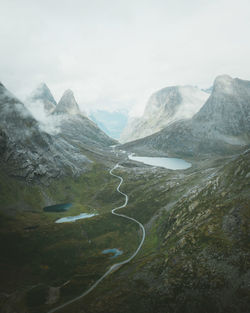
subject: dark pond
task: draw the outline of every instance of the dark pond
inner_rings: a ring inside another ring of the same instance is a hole
[[[42,209],[46,212],[64,212],[68,210],[72,205],[72,203],[64,203],[62,204],[58,204],[50,206],[48,206]]]

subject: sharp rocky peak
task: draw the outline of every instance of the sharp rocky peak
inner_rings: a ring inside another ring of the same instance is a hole
[[[54,112],[54,114],[68,114],[72,115],[79,114],[81,113],[77,102],[74,96],[74,94],[72,90],[68,89],[63,94]]]
[[[45,112],[49,114],[50,113],[55,109],[57,103],[56,102],[50,90],[47,85],[43,82],[37,86],[37,87],[31,94],[31,96],[27,99],[29,103],[38,102],[42,103],[44,107]],[[31,106],[30,109],[32,109]]]
[[[56,105],[56,102],[50,90],[46,84],[47,83],[41,82],[37,87],[32,93],[31,98],[35,99],[33,100],[49,101],[55,105]]]
[[[64,95],[61,97],[66,97],[64,96],[70,97],[74,97],[74,94],[72,90],[71,89],[67,89],[63,94]]]

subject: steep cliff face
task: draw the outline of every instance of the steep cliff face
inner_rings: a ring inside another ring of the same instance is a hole
[[[238,138],[240,144],[241,143],[240,138],[243,135],[249,133],[250,129],[250,81],[241,80],[237,78],[233,80],[230,76],[224,75],[216,78],[214,84],[212,93],[208,100],[198,113],[193,117],[193,122],[197,124],[204,124],[204,130],[207,131],[214,132],[214,137],[218,132],[218,136],[226,136],[223,138],[226,142],[231,143],[230,137]]]
[[[178,121],[168,126],[158,133],[143,139],[124,145],[128,148],[137,147],[138,149],[141,147],[151,149],[155,149],[166,153],[192,156],[201,154],[218,153],[230,153],[238,151],[246,145],[250,143],[250,82],[236,78],[237,79],[224,75],[216,78],[214,84],[212,93],[202,108],[191,119]]]
[[[197,112],[205,102],[209,95],[205,92],[193,86],[176,86],[164,88],[158,91],[151,96],[146,106],[143,116],[140,118],[131,119],[121,136],[121,142],[126,142],[145,137],[161,130],[168,125],[178,120],[190,118]]]
[[[28,181],[35,180],[46,182],[51,178],[66,174],[76,175],[84,171],[90,162],[77,148],[61,137],[56,138],[41,130],[39,124],[20,100],[13,95],[1,84],[0,89],[0,140],[1,166],[6,170],[9,175],[19,177]]]

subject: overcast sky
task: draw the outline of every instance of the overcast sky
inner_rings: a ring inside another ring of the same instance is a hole
[[[109,110],[133,107],[133,114],[141,112],[150,94],[161,88],[172,85],[197,85],[202,88],[210,86],[217,75],[225,74],[250,80],[250,0],[86,0],[0,0],[0,36],[1,40],[0,55],[0,80],[5,86],[22,99],[40,82],[45,81],[58,101],[64,89],[72,89],[81,107],[88,111],[92,108],[105,108]]]

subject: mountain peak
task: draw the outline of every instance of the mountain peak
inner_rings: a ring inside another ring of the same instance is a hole
[[[223,75],[219,75],[215,78],[215,82],[223,82],[232,81],[233,79],[232,77],[226,74],[221,74]]]
[[[31,94],[30,98],[27,100],[30,102],[35,102],[39,101],[39,102],[43,103],[45,111],[48,113],[50,113],[54,110],[56,106],[56,102],[50,90],[46,84],[47,83],[41,82],[37,87]]]
[[[32,96],[31,97],[36,100],[47,100],[51,102],[56,105],[56,102],[50,90],[46,84],[46,83],[43,82],[39,84],[36,89],[32,92]]]
[[[49,89],[46,83],[44,82],[42,82],[38,84],[37,89]]]
[[[213,91],[218,92],[218,91],[222,91],[227,93],[231,93],[232,92],[234,79],[228,75],[219,75],[221,76],[217,76],[214,82]]]
[[[80,114],[80,110],[78,104],[75,99],[74,94],[72,90],[68,89],[63,94],[54,112],[56,114],[69,114],[71,115]]]
[[[63,94],[63,96],[67,96],[74,97],[74,94],[72,90],[71,89],[67,89]]]

